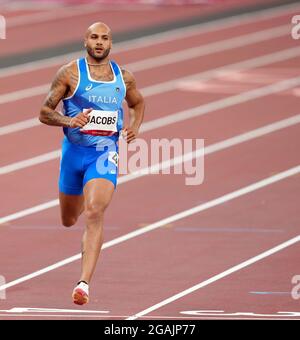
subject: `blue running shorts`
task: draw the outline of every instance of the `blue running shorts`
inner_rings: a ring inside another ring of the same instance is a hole
[[[59,189],[61,193],[72,195],[81,195],[83,192],[83,188],[88,181],[95,178],[103,178],[112,182],[116,189],[118,170],[118,146],[116,142],[109,140],[108,142],[96,147],[94,146],[81,146],[72,143],[65,137],[62,144],[62,154],[60,164]]]

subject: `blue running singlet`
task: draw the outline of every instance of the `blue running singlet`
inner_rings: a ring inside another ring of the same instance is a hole
[[[72,96],[64,99],[63,102],[64,115],[71,117],[73,117],[84,110],[91,108],[97,111],[103,111],[116,112],[116,129],[111,134],[107,133],[106,136],[95,136],[92,131],[91,134],[82,133],[79,128],[64,128],[64,132],[69,141],[75,144],[83,146],[95,146],[100,144],[102,140],[107,141],[107,137],[114,141],[118,140],[119,131],[122,129],[123,123],[123,114],[122,103],[125,97],[126,92],[126,88],[120,68],[115,62],[110,61],[111,70],[112,70],[114,78],[112,81],[97,81],[91,78],[86,58],[77,60],[78,73],[79,77],[77,86]],[[103,117],[103,119],[110,117]],[[99,121],[99,116],[97,117]]]
[[[91,78],[86,58],[77,60],[78,76],[78,81],[77,86],[73,94],[63,100],[63,114],[72,118],[82,111],[92,108],[93,110],[89,115],[89,123],[82,128],[62,128],[65,135],[62,146],[62,155],[60,167],[59,190],[65,194],[76,195],[82,194],[84,185],[91,179],[96,178],[104,178],[112,182],[116,188],[117,177],[118,155],[118,147],[117,143],[120,131],[123,126],[123,111],[122,104],[126,94],[126,88],[120,67],[113,61],[109,63],[113,76],[113,81],[98,81]]]

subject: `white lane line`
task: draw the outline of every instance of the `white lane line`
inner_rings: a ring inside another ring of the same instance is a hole
[[[212,277],[211,278],[193,286],[158,303],[126,319],[127,320],[134,320],[140,317],[140,316],[144,316],[179,299],[188,295],[219,280],[255,263],[272,255],[286,248],[299,242],[300,240],[300,235],[297,236],[270,249],[237,265],[219,274]],[[300,172],[300,166],[299,166],[277,175],[277,181],[288,177],[296,174]],[[285,176],[282,179],[281,176]],[[263,181],[267,181],[267,179]]]
[[[298,86],[300,83],[300,77],[296,77],[278,82],[273,84],[269,85],[228,97],[199,106],[192,109],[186,110],[156,119],[151,121],[144,124],[144,131],[153,130],[151,129],[160,128],[172,124],[203,115],[207,114],[211,112],[230,107],[267,96],[268,95],[275,94],[289,89]],[[0,175],[1,173],[1,167],[0,169]]]
[[[287,35],[290,31],[290,25],[283,25],[281,26],[261,31],[243,35],[228,39],[186,49],[181,51],[177,51],[163,55],[146,59],[125,65],[130,71],[135,72],[147,70],[153,68],[193,59],[197,57],[205,56],[223,51],[231,50],[240,47],[242,47],[272,39],[275,39]]]
[[[210,319],[227,320],[231,319],[240,320],[292,320],[299,319],[299,312],[277,312],[282,314],[269,314],[241,313],[238,312],[227,315],[225,314],[218,315],[216,314],[209,317],[212,311],[206,311],[209,312],[207,315],[198,316],[194,315],[188,317],[183,315],[179,317],[177,316],[165,316],[167,315],[159,316],[155,316],[151,315],[150,319],[155,319],[164,320],[162,319],[175,320],[193,320]],[[102,313],[105,311],[98,311],[99,315],[98,316],[96,311],[93,315],[91,311],[87,313],[83,310],[78,310],[78,313],[72,312],[69,314],[39,314],[33,310],[34,314],[20,314],[18,311],[15,313],[10,312],[14,309],[18,310],[20,308],[17,307],[10,310],[6,310],[0,311],[5,314],[0,314],[1,317],[17,317],[21,318],[26,317],[37,317],[41,318],[45,317],[86,318],[120,318],[124,319],[129,317],[129,315],[115,315],[107,314],[110,312]],[[145,317],[141,317],[141,319],[149,319],[146,315]],[[84,314],[78,314],[80,313],[86,313]]]
[[[0,170],[0,175],[6,174],[15,171],[19,169],[22,169],[36,165],[41,164],[45,162],[59,158],[61,153],[60,149],[45,153],[38,156],[21,161],[5,166],[1,167]]]
[[[59,318],[63,318],[63,317],[71,319],[74,318],[100,318],[98,319],[109,318],[107,319],[112,320],[115,318],[125,318],[125,316],[111,315],[107,316],[101,315],[102,316],[74,315],[50,315],[52,314],[46,315],[26,314],[22,315],[16,314],[6,315],[8,314],[0,314],[0,317],[4,317],[6,318],[13,317],[17,317],[21,319],[28,317],[44,318],[48,317]],[[212,320],[218,319],[216,320],[233,320],[231,319],[238,320],[300,320],[300,319],[290,318],[277,317],[272,318],[268,317],[263,318],[255,317],[249,318],[251,317],[245,318],[247,317],[203,317],[201,318],[185,318],[188,320],[201,320],[205,319]],[[158,317],[157,319],[163,320],[166,317]],[[177,318],[170,317],[166,318],[172,320]],[[185,319],[183,318],[179,318],[180,320]]]
[[[54,8],[50,10],[45,11],[41,13],[36,13],[7,18],[7,28],[13,28],[26,25],[27,24],[31,25],[39,23],[43,23],[47,21],[56,20],[71,17],[79,16],[83,16],[89,13],[95,13],[95,5],[83,5],[71,7],[66,7]]]
[[[260,189],[297,174],[300,172],[300,165],[299,165],[269,177],[237,190],[212,200],[163,219],[157,222],[124,235],[116,238],[103,244],[103,250],[119,244],[169,224],[200,212],[204,211],[222,204]],[[56,269],[80,259],[81,255],[80,253],[56,263],[12,281],[0,286],[0,291],[7,289]],[[173,301],[172,299],[177,299],[179,295],[174,296],[131,317],[136,318],[159,308],[163,305]],[[199,285],[206,285],[219,279],[237,270],[237,265],[231,269],[212,278]],[[275,249],[282,249],[287,246],[297,242],[300,240],[300,236],[297,237],[281,245],[270,250],[270,254],[275,252]],[[179,294],[188,294],[194,290],[199,289],[197,285]],[[250,264],[253,259],[251,259],[238,266],[245,266]],[[257,257],[267,257],[263,253]],[[254,262],[258,261],[257,258]]]
[[[49,201],[32,207],[18,212],[12,214],[4,217],[0,218],[0,225],[11,221],[19,219],[23,217],[28,216],[35,213],[46,210],[50,208],[58,206],[59,202],[58,198],[53,200]]]
[[[290,316],[272,316],[258,317],[254,315],[251,317],[246,317],[240,316],[242,317],[238,317],[234,316],[223,316],[225,317],[218,316],[214,316],[210,317],[206,316],[200,317],[186,317],[164,316],[151,316],[151,318],[148,317],[148,319],[168,320],[201,320],[205,319],[210,320],[233,320],[231,319],[238,320],[300,320],[299,316],[292,317]],[[95,319],[95,318],[112,320],[115,318],[120,319],[124,319],[128,317],[123,315],[101,315],[71,314],[45,314],[47,315],[39,314],[0,314],[0,317],[8,318],[17,317],[21,319],[28,317],[43,318],[47,318],[51,317],[56,318],[88,318]],[[147,315],[145,318],[147,320]]]
[[[0,127],[0,136],[1,136],[12,133],[25,130],[26,129],[41,125],[41,124],[38,118],[32,118],[18,122],[10,124]]]
[[[251,68],[258,67],[290,59],[300,55],[300,47],[294,47],[288,49],[249,59],[210,70],[202,72],[185,77],[173,79],[173,80],[146,87],[141,89],[142,94],[146,97],[166,92],[177,88],[177,83],[180,82],[196,79],[201,79],[208,80],[218,76],[223,72],[232,71],[238,72],[239,71],[244,71]],[[42,125],[37,118],[32,118],[30,119],[0,127],[0,136],[15,132],[21,131],[25,129]],[[151,126],[151,122],[145,122],[142,126]]]
[[[290,30],[290,25],[284,25],[276,28],[269,29],[262,31],[244,35],[219,42],[212,43],[183,50],[139,61],[124,65],[125,68],[133,72],[138,72],[151,69],[156,67],[173,64],[173,63],[186,61],[197,57],[204,56],[219,52],[233,49],[238,47],[242,47],[272,39],[288,35]],[[0,96],[0,104],[4,104],[21,100],[44,94],[46,94],[50,87],[50,83],[40,85],[33,87],[2,94]]]
[[[272,94],[278,93],[296,86],[300,85],[300,77],[292,78],[273,84],[229,97],[196,107],[192,109],[186,110],[144,123],[141,129],[141,133],[145,132],[189,119],[201,116],[209,113],[218,110],[234,106],[240,104]],[[6,174],[39,164],[58,158],[60,155],[60,149],[51,152],[42,154],[28,159],[0,167],[0,175]]]
[[[271,19],[274,17],[281,16],[300,10],[300,5],[290,4],[278,8],[268,9],[260,11],[238,15],[228,18],[215,20],[207,23],[198,24],[182,28],[170,30],[166,32],[159,33],[148,36],[127,41],[120,43],[116,43],[113,48],[113,53],[117,53],[145,47],[170,41],[176,40],[190,36],[192,36],[225,29],[237,26],[245,25],[255,20],[256,23],[260,21]],[[70,53],[59,56],[13,66],[0,69],[0,78],[3,77],[10,76],[26,72],[30,72],[49,67],[57,66],[69,61],[71,59],[75,59],[82,56],[82,52],[77,52],[75,53]]]
[[[97,310],[99,311],[91,310],[83,310],[65,309],[47,308],[43,308],[23,307],[14,307],[8,310],[0,310],[0,312],[11,313],[26,313],[30,312],[35,313],[69,313],[76,314],[80,313],[85,314],[85,313],[96,314],[107,314],[110,312],[101,310],[103,311]],[[6,315],[9,316],[9,315],[10,314]]]
[[[283,50],[253,58],[248,59],[238,62],[218,67],[204,71],[180,78],[170,80],[162,83],[151,85],[147,87],[143,88],[142,92],[144,96],[152,96],[170,91],[178,88],[178,82],[188,81],[193,80],[208,80],[217,77],[222,76],[226,72],[231,71],[238,72],[248,70],[254,68],[260,67],[279,62],[291,59],[299,56],[300,52],[300,47],[298,46]]]
[[[48,90],[49,92],[50,86],[50,82],[46,84],[37,86],[11,92],[3,94],[0,95],[0,104],[4,104],[21,100],[28,98],[35,97],[33,96],[43,95],[47,93]]]
[[[100,315],[94,314],[96,315],[88,314],[49,314],[40,314],[34,313],[36,314],[0,314],[0,317],[8,318],[17,317],[21,319],[23,319],[27,317],[42,318],[67,318],[71,319],[78,318],[80,319],[85,318],[89,318],[93,319],[98,318],[102,319],[105,318],[120,318],[123,316],[116,316],[106,315],[104,314]]]
[[[204,155],[206,156],[226,149],[257,138],[265,136],[269,134],[295,125],[300,123],[300,114],[288,118],[274,123],[272,123],[264,126],[247,132],[213,144],[209,145],[204,148]],[[170,167],[170,163],[174,166],[195,159],[198,155],[202,155],[202,149],[196,149],[196,150],[183,155],[183,157],[179,156],[171,159],[171,162],[168,160],[151,166],[124,176],[120,177],[118,181],[119,185],[142,177],[160,170],[167,169]],[[0,218],[0,225],[5,223],[10,222],[29,215],[46,210],[59,205],[59,199],[55,199],[35,206]],[[53,157],[57,158],[55,154],[51,156]],[[51,157],[50,153],[49,158]]]
[[[278,314],[265,314],[245,313],[235,312],[237,313],[215,315],[209,316],[212,312],[208,310],[207,315],[203,314],[200,316],[193,315],[188,317],[183,315],[179,317],[177,316],[171,316],[161,315],[157,316],[151,315],[151,317],[148,316],[140,317],[140,319],[145,319],[176,320],[196,320],[209,319],[228,320],[230,319],[239,320],[299,320],[299,312],[278,312]],[[108,319],[106,318],[114,319],[112,318],[124,319],[129,318],[129,315],[112,315],[108,313],[101,314],[102,310],[98,312],[101,315],[85,313],[86,311],[79,310],[79,313],[84,313],[86,314],[81,314],[76,313],[64,314],[37,314],[37,312],[31,314],[25,313],[26,314],[21,314],[17,312],[13,313],[8,310],[4,310],[0,317],[6,317],[4,318],[15,317],[23,318],[26,317],[36,317],[40,318],[47,317],[54,317],[77,318],[93,318]],[[10,309],[13,310],[14,308]]]

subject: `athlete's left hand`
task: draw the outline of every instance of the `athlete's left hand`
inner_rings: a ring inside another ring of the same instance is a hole
[[[125,127],[123,130],[122,134],[124,139],[125,139],[128,144],[137,138],[138,133],[138,129],[137,129],[133,127]]]

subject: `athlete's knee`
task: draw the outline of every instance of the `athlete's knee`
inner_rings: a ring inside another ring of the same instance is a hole
[[[61,218],[63,226],[67,227],[71,227],[72,226],[77,222],[77,218],[73,217],[66,216],[62,216]]]
[[[86,206],[85,213],[87,220],[99,220],[103,218],[103,216],[108,204],[107,204],[104,202],[98,202],[96,203],[88,203]]]

